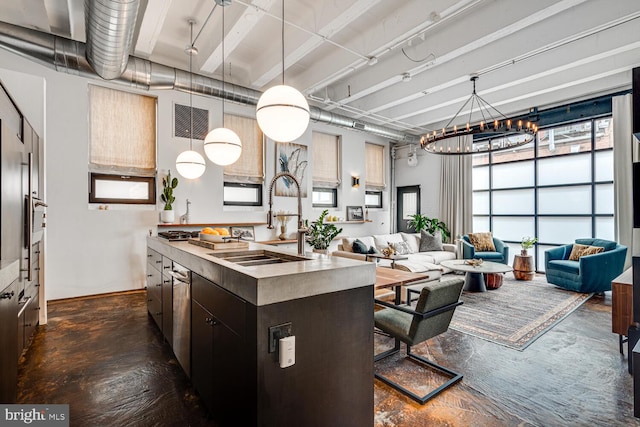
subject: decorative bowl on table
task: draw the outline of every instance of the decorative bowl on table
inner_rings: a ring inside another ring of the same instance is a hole
[[[469,260],[465,260],[465,264],[472,265],[470,266],[476,267],[482,264],[483,263],[483,259],[467,259]]]

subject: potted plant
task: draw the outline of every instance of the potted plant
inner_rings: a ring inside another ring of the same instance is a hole
[[[537,241],[537,237],[532,237],[526,236],[522,238],[521,243],[522,250],[521,251],[521,256],[527,256],[528,254],[528,249],[532,248]]]
[[[163,190],[161,195],[161,199],[164,204],[164,208],[161,212],[161,221],[165,223],[173,223],[175,219],[175,215],[173,210],[172,205],[175,200],[175,196],[173,196],[173,190],[177,187],[178,183],[178,179],[176,177],[172,177],[169,169],[167,176],[163,178]]]
[[[450,231],[445,223],[436,218],[430,218],[418,213],[410,216],[412,219],[408,222],[408,226],[412,228],[417,232],[424,230],[432,235],[438,231],[441,233],[443,241],[448,241],[450,235]]]
[[[326,254],[331,241],[342,231],[342,227],[338,229],[334,224],[328,224],[323,221],[328,214],[328,210],[324,210],[319,217],[317,221],[313,222],[308,228],[306,241],[314,248],[314,252],[317,252]]]

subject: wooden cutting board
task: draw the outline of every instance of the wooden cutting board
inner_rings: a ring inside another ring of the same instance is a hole
[[[203,241],[198,238],[190,238],[189,243],[200,246],[215,250],[228,249],[245,249],[249,247],[249,242],[243,241],[216,242]]]

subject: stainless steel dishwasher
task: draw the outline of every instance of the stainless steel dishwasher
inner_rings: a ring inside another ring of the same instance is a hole
[[[191,320],[191,271],[185,267],[173,261],[171,272],[172,280],[173,301],[172,308],[173,322],[172,345],[175,356],[188,377],[190,377],[190,342]]]

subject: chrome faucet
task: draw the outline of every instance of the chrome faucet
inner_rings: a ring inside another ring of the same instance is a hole
[[[189,210],[191,202],[190,203],[189,199],[186,199],[186,212],[184,215],[180,216],[180,223],[183,224],[189,224],[190,220],[190,214]]]
[[[272,194],[274,185],[278,178],[284,177],[289,178],[294,183],[297,188],[297,194],[298,210],[297,214],[284,214],[287,215],[297,216],[298,220],[297,241],[297,247],[298,255],[304,255],[304,236],[308,230],[304,225],[302,217],[302,209],[300,185],[298,179],[292,174],[288,172],[280,172],[275,175],[271,181],[269,187],[269,208],[267,220],[267,229],[273,229],[273,212],[272,208],[273,202],[273,198]]]

